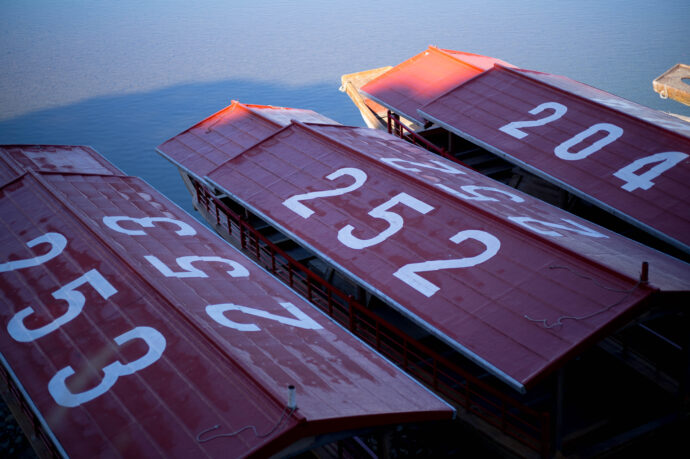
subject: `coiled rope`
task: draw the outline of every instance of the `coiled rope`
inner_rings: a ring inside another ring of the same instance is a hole
[[[197,442],[202,443],[207,442],[222,437],[233,437],[243,432],[243,431],[251,429],[254,433],[255,437],[260,438],[264,438],[269,436],[275,432],[283,422],[289,418],[297,408],[290,408],[286,406],[282,413],[280,418],[276,424],[267,432],[263,434],[259,434],[255,426],[253,425],[247,425],[233,432],[217,434],[204,439],[200,438],[205,434],[221,427],[217,424],[200,432],[196,437]]]
[[[569,271],[579,277],[592,282],[597,286],[603,289],[614,292],[624,293],[625,295],[616,302],[601,309],[585,315],[579,316],[573,316],[563,315],[559,317],[553,322],[549,324],[547,319],[536,319],[529,317],[526,313],[523,317],[529,321],[542,324],[543,328],[550,329],[559,326],[563,326],[563,320],[577,320],[575,321],[585,320],[597,315],[608,311],[623,302],[632,295],[632,293],[644,282],[641,278],[631,289],[619,289],[606,286],[600,283],[595,279],[589,276],[577,272],[566,266],[549,266],[549,269],[564,269]]]

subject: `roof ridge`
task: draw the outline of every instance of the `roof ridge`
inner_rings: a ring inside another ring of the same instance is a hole
[[[455,61],[472,68],[482,72],[486,71],[481,68],[467,62],[447,52],[445,49],[439,48],[433,45],[429,45],[427,50],[434,51],[438,54],[445,56]],[[481,57],[487,57],[486,55]],[[480,56],[479,54],[475,56]]]

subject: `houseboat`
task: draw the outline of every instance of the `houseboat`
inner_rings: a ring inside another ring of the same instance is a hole
[[[308,110],[234,103],[158,146],[158,151],[178,167],[192,194],[193,203],[213,229],[420,382],[458,409],[457,432],[472,431],[496,448],[526,457],[595,454],[630,443],[631,439],[686,420],[687,410],[679,400],[687,399],[688,335],[690,324],[684,306],[690,298],[690,265],[579,217],[382,130],[340,125]]]

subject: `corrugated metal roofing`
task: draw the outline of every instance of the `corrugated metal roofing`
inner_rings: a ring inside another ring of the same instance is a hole
[[[84,458],[103,455],[181,457],[266,455],[277,452],[304,437],[383,424],[449,418],[453,412],[451,408],[321,313],[139,179],[116,175],[40,174],[30,171],[4,184],[0,190],[0,315],[8,332],[0,336],[1,355],[38,410],[39,415],[66,454]],[[287,409],[287,385],[297,386],[297,411]],[[237,434],[205,441],[217,435],[241,430]]]
[[[53,172],[87,174],[118,175],[125,175],[122,171],[106,160],[95,150],[87,146],[55,145],[1,145],[0,150],[0,173],[9,180],[28,170],[43,172]]]
[[[690,124],[564,77],[497,66],[483,74],[451,90],[419,109],[419,115],[473,142],[599,206],[690,254]]]
[[[425,122],[417,113],[418,108],[450,89],[492,67],[497,63],[510,66],[510,64],[494,58],[429,46],[427,50],[403,62],[377,78],[362,86],[361,92],[375,101],[403,116],[420,124]]]
[[[175,163],[192,174],[200,177],[228,159],[233,158],[250,146],[262,140],[289,123],[293,119],[304,122],[334,124],[338,123],[322,115],[310,110],[247,104],[235,102],[159,146],[158,150]]]
[[[383,132],[367,129],[294,123],[208,173],[208,181],[319,254],[345,273],[497,376],[519,389],[537,380],[583,346],[594,341],[621,318],[643,304],[656,289],[687,292],[690,287],[689,265],[647,248],[395,138]],[[652,279],[649,284],[639,282],[641,263],[649,260]]]

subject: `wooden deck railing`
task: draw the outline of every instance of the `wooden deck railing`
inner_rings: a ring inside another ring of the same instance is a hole
[[[23,432],[29,437],[30,443],[40,457],[49,458],[61,458],[65,457],[61,453],[36,413],[29,404],[27,399],[12,377],[9,369],[0,363],[0,385],[2,385],[6,395],[8,405],[12,403],[18,406],[23,423],[19,424],[25,429],[31,429],[31,432]]]

